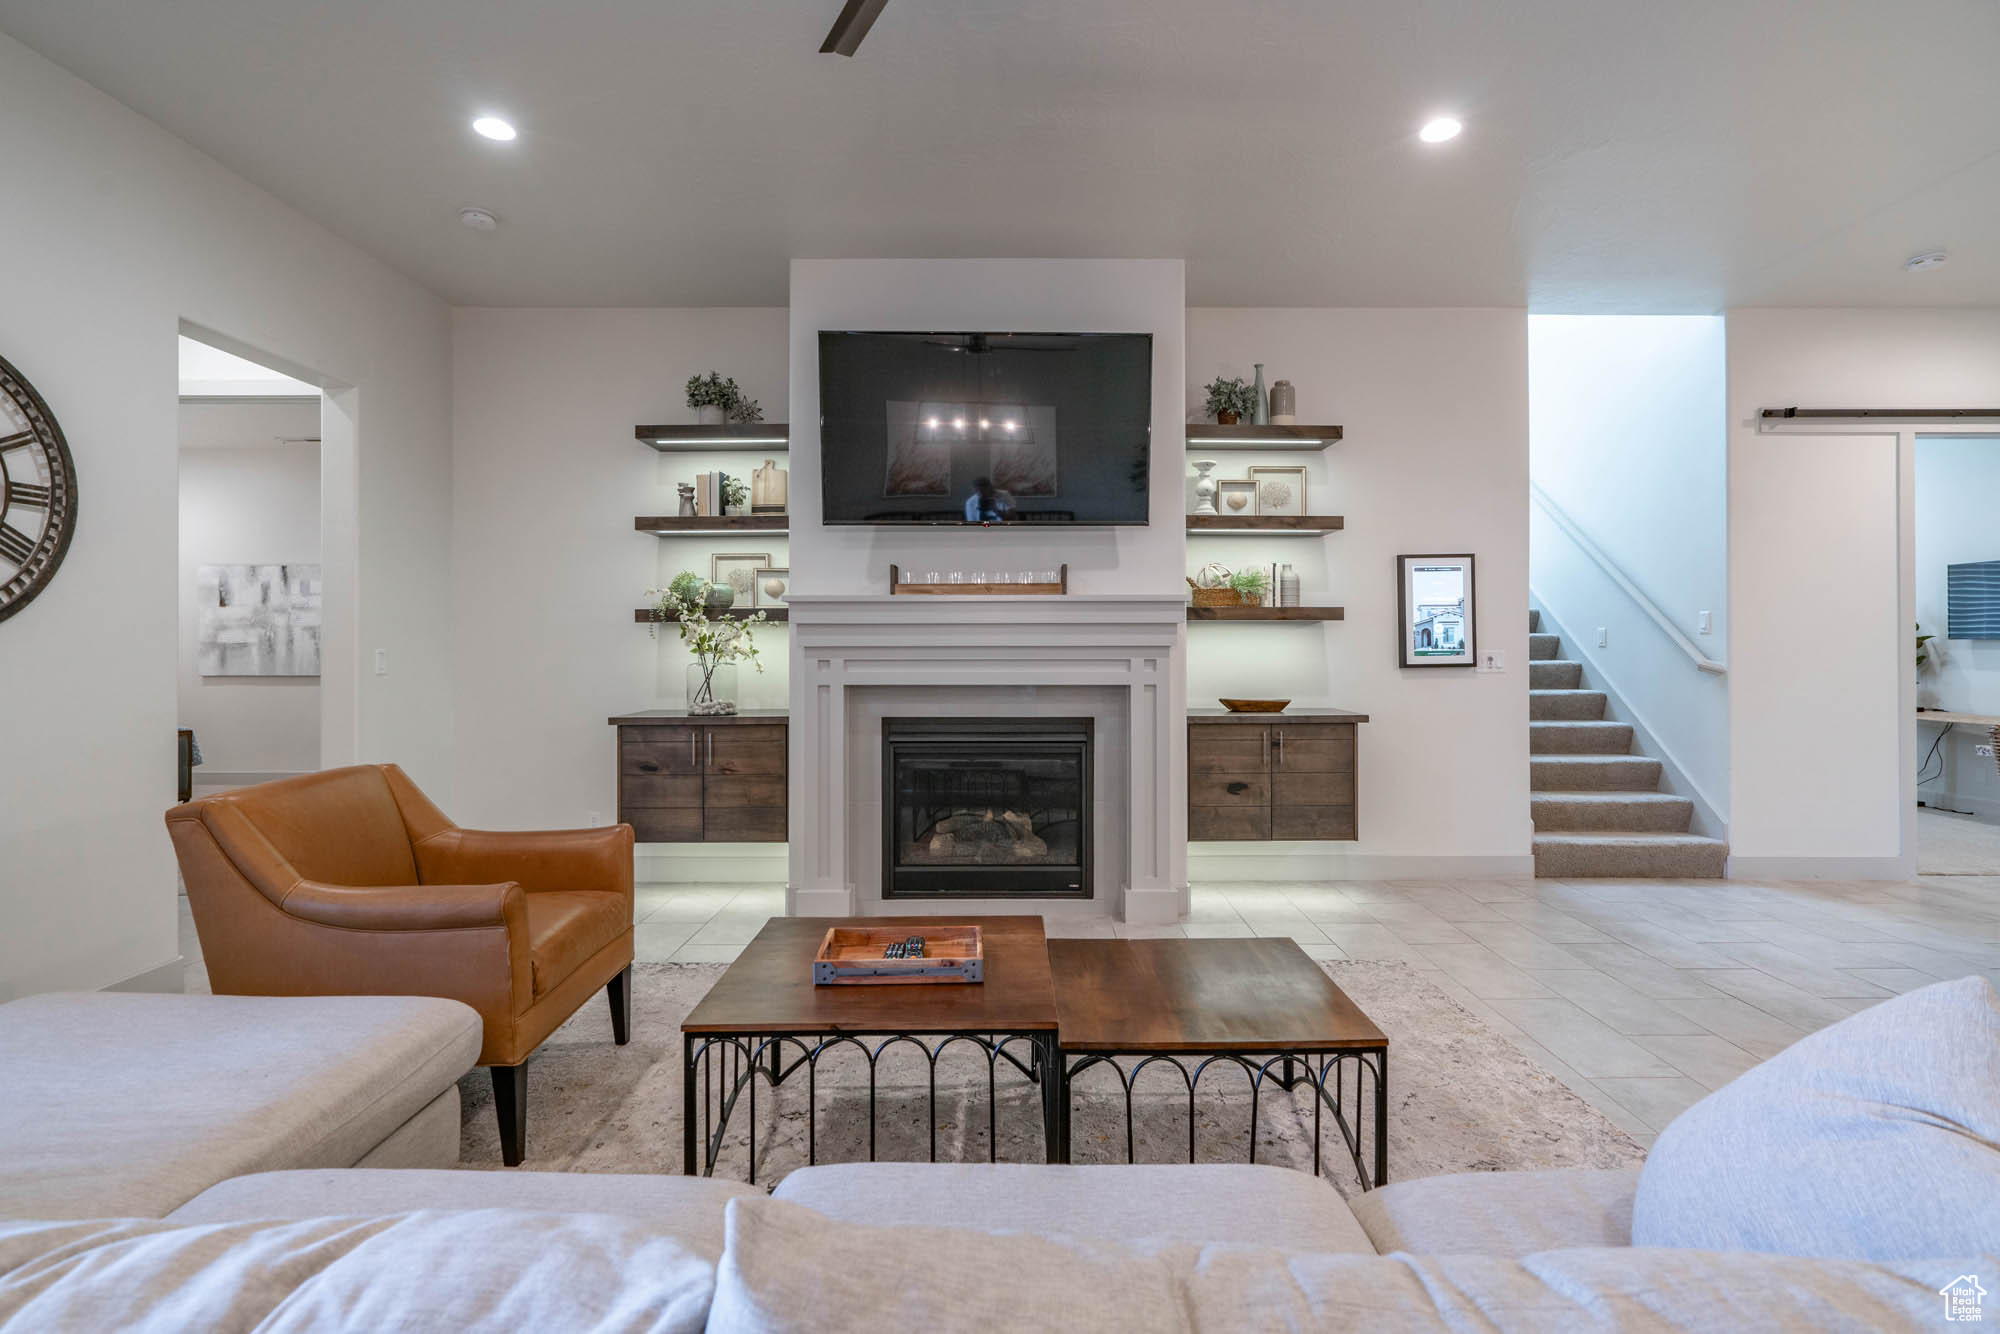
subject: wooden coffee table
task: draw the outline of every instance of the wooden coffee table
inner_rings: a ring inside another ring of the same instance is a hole
[[[923,1050],[932,1067],[930,1159],[936,1160],[935,1071],[939,1052],[956,1041],[984,1050],[989,1068],[989,1158],[995,1155],[993,1092],[995,1071],[1003,1060],[1041,1086],[1047,1160],[1057,1162],[1060,1067],[1055,992],[1042,920],[1035,916],[952,915],[948,917],[772,918],[683,1021],[683,1171],[712,1175],[730,1115],[746,1090],[751,1103],[750,1182],[755,1180],[755,1097],[759,1080],[775,1087],[805,1068],[808,1091],[808,1161],[816,1160],[815,1071],[821,1054],[848,1045],[862,1052],[870,1066],[869,1117],[870,1160],[876,1156],[874,1066],[887,1048],[903,1044]],[[919,935],[943,922],[980,925],[984,938],[984,981],[980,983],[814,986],[812,961],[828,928],[841,925],[900,927]],[[696,1107],[700,1107],[704,1127],[697,1132]]]
[[[1187,1083],[1189,1112],[1189,1162],[1195,1159],[1195,1093],[1203,1073],[1218,1062],[1248,1073],[1252,1091],[1249,1161],[1255,1162],[1258,1094],[1267,1078],[1289,1091],[1302,1079],[1314,1089],[1314,1173],[1320,1170],[1321,1109],[1331,1112],[1364,1190],[1387,1182],[1387,1037],[1294,941],[1282,938],[1174,939],[1055,939],[1047,944],[1054,972],[1060,1036],[1059,1144],[1062,1161],[1069,1161],[1070,1080],[1093,1066],[1106,1063],[1118,1071],[1126,1091],[1128,1162],[1134,1157],[1130,1094],[1138,1074],[1156,1064],[1172,1065]],[[1345,1075],[1353,1075],[1351,1100]]]

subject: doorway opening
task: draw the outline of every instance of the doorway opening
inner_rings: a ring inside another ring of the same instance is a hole
[[[1917,667],[1917,870],[1924,875],[2000,875],[2000,694],[2000,527],[1993,519],[1993,500],[2000,495],[2000,436],[1920,435],[1915,440],[1914,546],[1916,618],[1914,651]]]

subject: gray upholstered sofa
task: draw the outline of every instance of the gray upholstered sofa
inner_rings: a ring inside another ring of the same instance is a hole
[[[665,1330],[1208,1330],[1931,1329],[1951,1299],[2000,1280],[1999,1202],[1901,1170],[1902,1180],[1755,1181],[1787,1151],[1761,1129],[1826,1149],[1793,1123],[1805,1115],[1858,1139],[1840,1117],[1871,1115],[1850,1092],[1811,1083],[1845,1041],[1835,1029],[1802,1059],[1692,1109],[1693,1131],[1664,1135],[1647,1170],[1468,1174],[1397,1183],[1347,1204],[1325,1182],[1283,1168],[838,1165],[793,1171],[771,1197],[744,1184],[679,1177],[458,1171],[425,1117],[477,1054],[477,1024],[427,1001],[388,1001],[378,1013],[305,1014],[350,999],[277,1001],[299,1015],[231,1013],[208,1030],[215,1051],[178,1068],[215,1088],[145,1105],[147,1080],[96,1058],[107,1015],[135,1042],[191,1042],[185,1020],[212,998],[35,998],[0,1008],[0,1068],[8,1077],[0,1133],[0,1329]],[[1881,1096],[1936,1101],[1944,1114],[1903,1119],[1854,1153],[1856,1169],[1894,1158],[1903,1130],[2000,1162],[2000,998],[1961,988],[1920,1059],[1969,1043],[1970,1061]],[[1884,1255],[1848,1259],[1828,1218],[1850,1203],[1882,1218]],[[1648,1175],[1679,1158],[1704,1177],[1718,1137],[1741,1169],[1688,1193]],[[22,1116],[11,1101],[21,1058],[39,1079],[68,1081]],[[1633,1245],[1635,1212],[1656,1238],[1717,1227],[1725,1245]],[[25,1040],[22,1021],[69,1037]],[[148,1004],[173,1009],[174,1022],[143,1018]],[[82,1096],[101,1072],[113,1094]],[[1907,1013],[1877,1023],[1908,1035]],[[1941,1194],[1956,1213],[1924,1207]]]

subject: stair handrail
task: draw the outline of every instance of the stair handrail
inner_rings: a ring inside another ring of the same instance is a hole
[[[1529,484],[1531,496],[1550,518],[1592,562],[1642,610],[1692,662],[1699,671],[1719,676],[1727,673],[1727,667],[1704,653],[1595,545],[1538,484],[1531,480]]]

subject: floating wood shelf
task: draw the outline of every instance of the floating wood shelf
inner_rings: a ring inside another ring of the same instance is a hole
[[[1285,516],[1245,516],[1218,514],[1218,515],[1187,515],[1187,531],[1191,534],[1254,534],[1307,536],[1344,529],[1344,517],[1329,515]]]
[[[764,423],[714,425],[640,425],[635,427],[635,437],[662,452],[756,452],[789,449],[788,423]]]
[[[783,623],[789,620],[789,609],[785,607],[753,608],[748,609],[733,607],[718,619],[741,620],[759,610],[765,611],[769,623]],[[654,623],[653,608],[642,607],[635,610],[634,618],[637,623]],[[674,617],[658,623],[669,624],[677,622],[679,618]]]
[[[1190,621],[1286,621],[1299,622],[1336,621],[1344,619],[1344,608],[1295,606],[1289,607],[1243,606],[1200,607],[1189,606],[1186,617]]]
[[[1337,425],[1238,425],[1192,424],[1186,427],[1187,448],[1192,452],[1237,451],[1294,452],[1313,452],[1322,451],[1343,439],[1343,428]]]
[[[763,533],[783,534],[788,532],[789,515],[772,515],[686,516],[642,516],[635,518],[635,530],[662,536],[716,536]]]

